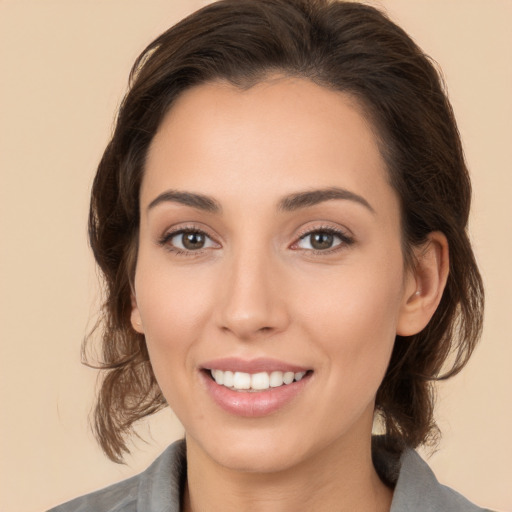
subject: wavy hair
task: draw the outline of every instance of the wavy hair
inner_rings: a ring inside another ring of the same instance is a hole
[[[90,244],[104,280],[105,300],[98,328],[101,332],[101,382],[93,422],[99,443],[108,457],[119,463],[128,451],[127,438],[133,431],[134,423],[166,406],[149,361],[144,336],[135,332],[130,324],[132,282],[136,266],[139,217],[139,193],[149,146],[164,117],[179,95],[192,86],[221,79],[245,89],[275,73],[305,78],[327,88],[348,93],[358,100],[376,133],[391,183],[400,198],[405,262],[411,262],[412,248],[423,243],[431,231],[442,231],[448,239],[450,251],[450,274],[440,305],[427,327],[415,336],[397,337],[389,366],[376,398],[376,411],[382,419],[387,437],[397,447],[415,447],[433,440],[437,432],[434,416],[434,382],[457,374],[468,361],[482,330],[483,286],[467,234],[471,187],[455,119],[440,74],[433,63],[404,31],[377,9],[360,3],[323,0],[222,0],[202,8],[159,36],[138,57],[131,72],[129,89],[120,107],[113,135],[105,150],[93,182],[89,221]],[[84,355],[91,337],[85,340]]]

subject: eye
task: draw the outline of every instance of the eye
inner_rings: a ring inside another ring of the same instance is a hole
[[[183,229],[178,231],[166,234],[160,241],[161,245],[165,245],[170,246],[170,249],[179,252],[191,251],[191,252],[213,247],[217,247],[217,244],[205,233],[199,230]]]
[[[329,229],[318,229],[305,234],[300,237],[299,241],[295,244],[297,248],[316,251],[327,251],[343,244],[350,245],[353,241],[344,234],[335,230]]]

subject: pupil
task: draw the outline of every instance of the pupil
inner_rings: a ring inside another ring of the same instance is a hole
[[[194,250],[195,249],[199,249],[203,247],[205,242],[205,236],[200,233],[187,233],[183,235],[182,242],[184,247],[188,249]]]
[[[311,244],[313,248],[318,249],[328,249],[332,247],[333,241],[333,235],[328,233],[316,233],[312,235]]]

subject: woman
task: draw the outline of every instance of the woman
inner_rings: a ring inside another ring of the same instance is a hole
[[[437,432],[433,415],[433,381],[457,374],[468,361],[480,334],[483,303],[482,285],[466,232],[471,189],[455,121],[435,68],[407,35],[378,11],[360,4],[317,0],[227,0],[203,8],[160,36],[143,52],[133,68],[131,88],[122,105],[113,137],[102,158],[93,187],[89,228],[94,255],[104,275],[108,293],[103,324],[103,367],[105,375],[96,410],[96,429],[101,446],[110,459],[120,461],[127,451],[126,438],[135,422],[169,404],[185,427],[185,441],[174,444],[142,475],[53,509],[57,510],[167,510],[171,511],[260,510],[481,510],[439,483],[413,449],[435,441]],[[371,437],[374,423],[379,424],[384,435]]]

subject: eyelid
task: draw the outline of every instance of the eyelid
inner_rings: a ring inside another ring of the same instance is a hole
[[[212,241],[217,247],[213,248],[220,248],[221,245],[215,236],[212,235],[210,231],[204,227],[193,223],[191,224],[180,224],[167,228],[157,240],[158,245],[166,247],[171,252],[181,255],[197,255],[201,254],[207,250],[212,249],[212,247],[208,247],[195,250],[182,249],[173,245],[169,244],[170,240],[174,237],[184,233],[198,233],[203,235]]]
[[[347,230],[340,227],[336,227],[329,225],[321,224],[323,225],[309,226],[300,230],[299,231],[296,239],[290,247],[291,249],[304,251],[306,252],[325,255],[342,249],[353,244],[355,240],[352,234]],[[328,249],[319,250],[311,249],[304,249],[297,246],[298,242],[302,240],[308,236],[320,232],[328,233],[338,237],[342,242]]]
[[[171,252],[182,255],[198,255],[213,248],[221,248],[222,244],[218,240],[218,236],[212,235],[211,230],[204,226],[193,223],[184,223],[167,228],[157,240],[158,245],[166,247]],[[341,250],[354,243],[354,237],[348,229],[325,224],[311,225],[301,228],[298,232],[294,242],[288,247],[293,250],[298,250],[314,254],[319,254],[324,255]],[[182,249],[168,243],[172,238],[181,234],[190,232],[200,233],[210,239],[217,247],[208,247],[195,250]],[[330,248],[320,250],[318,249],[305,249],[297,246],[299,241],[317,232],[324,232],[329,233],[339,238],[342,242]]]

